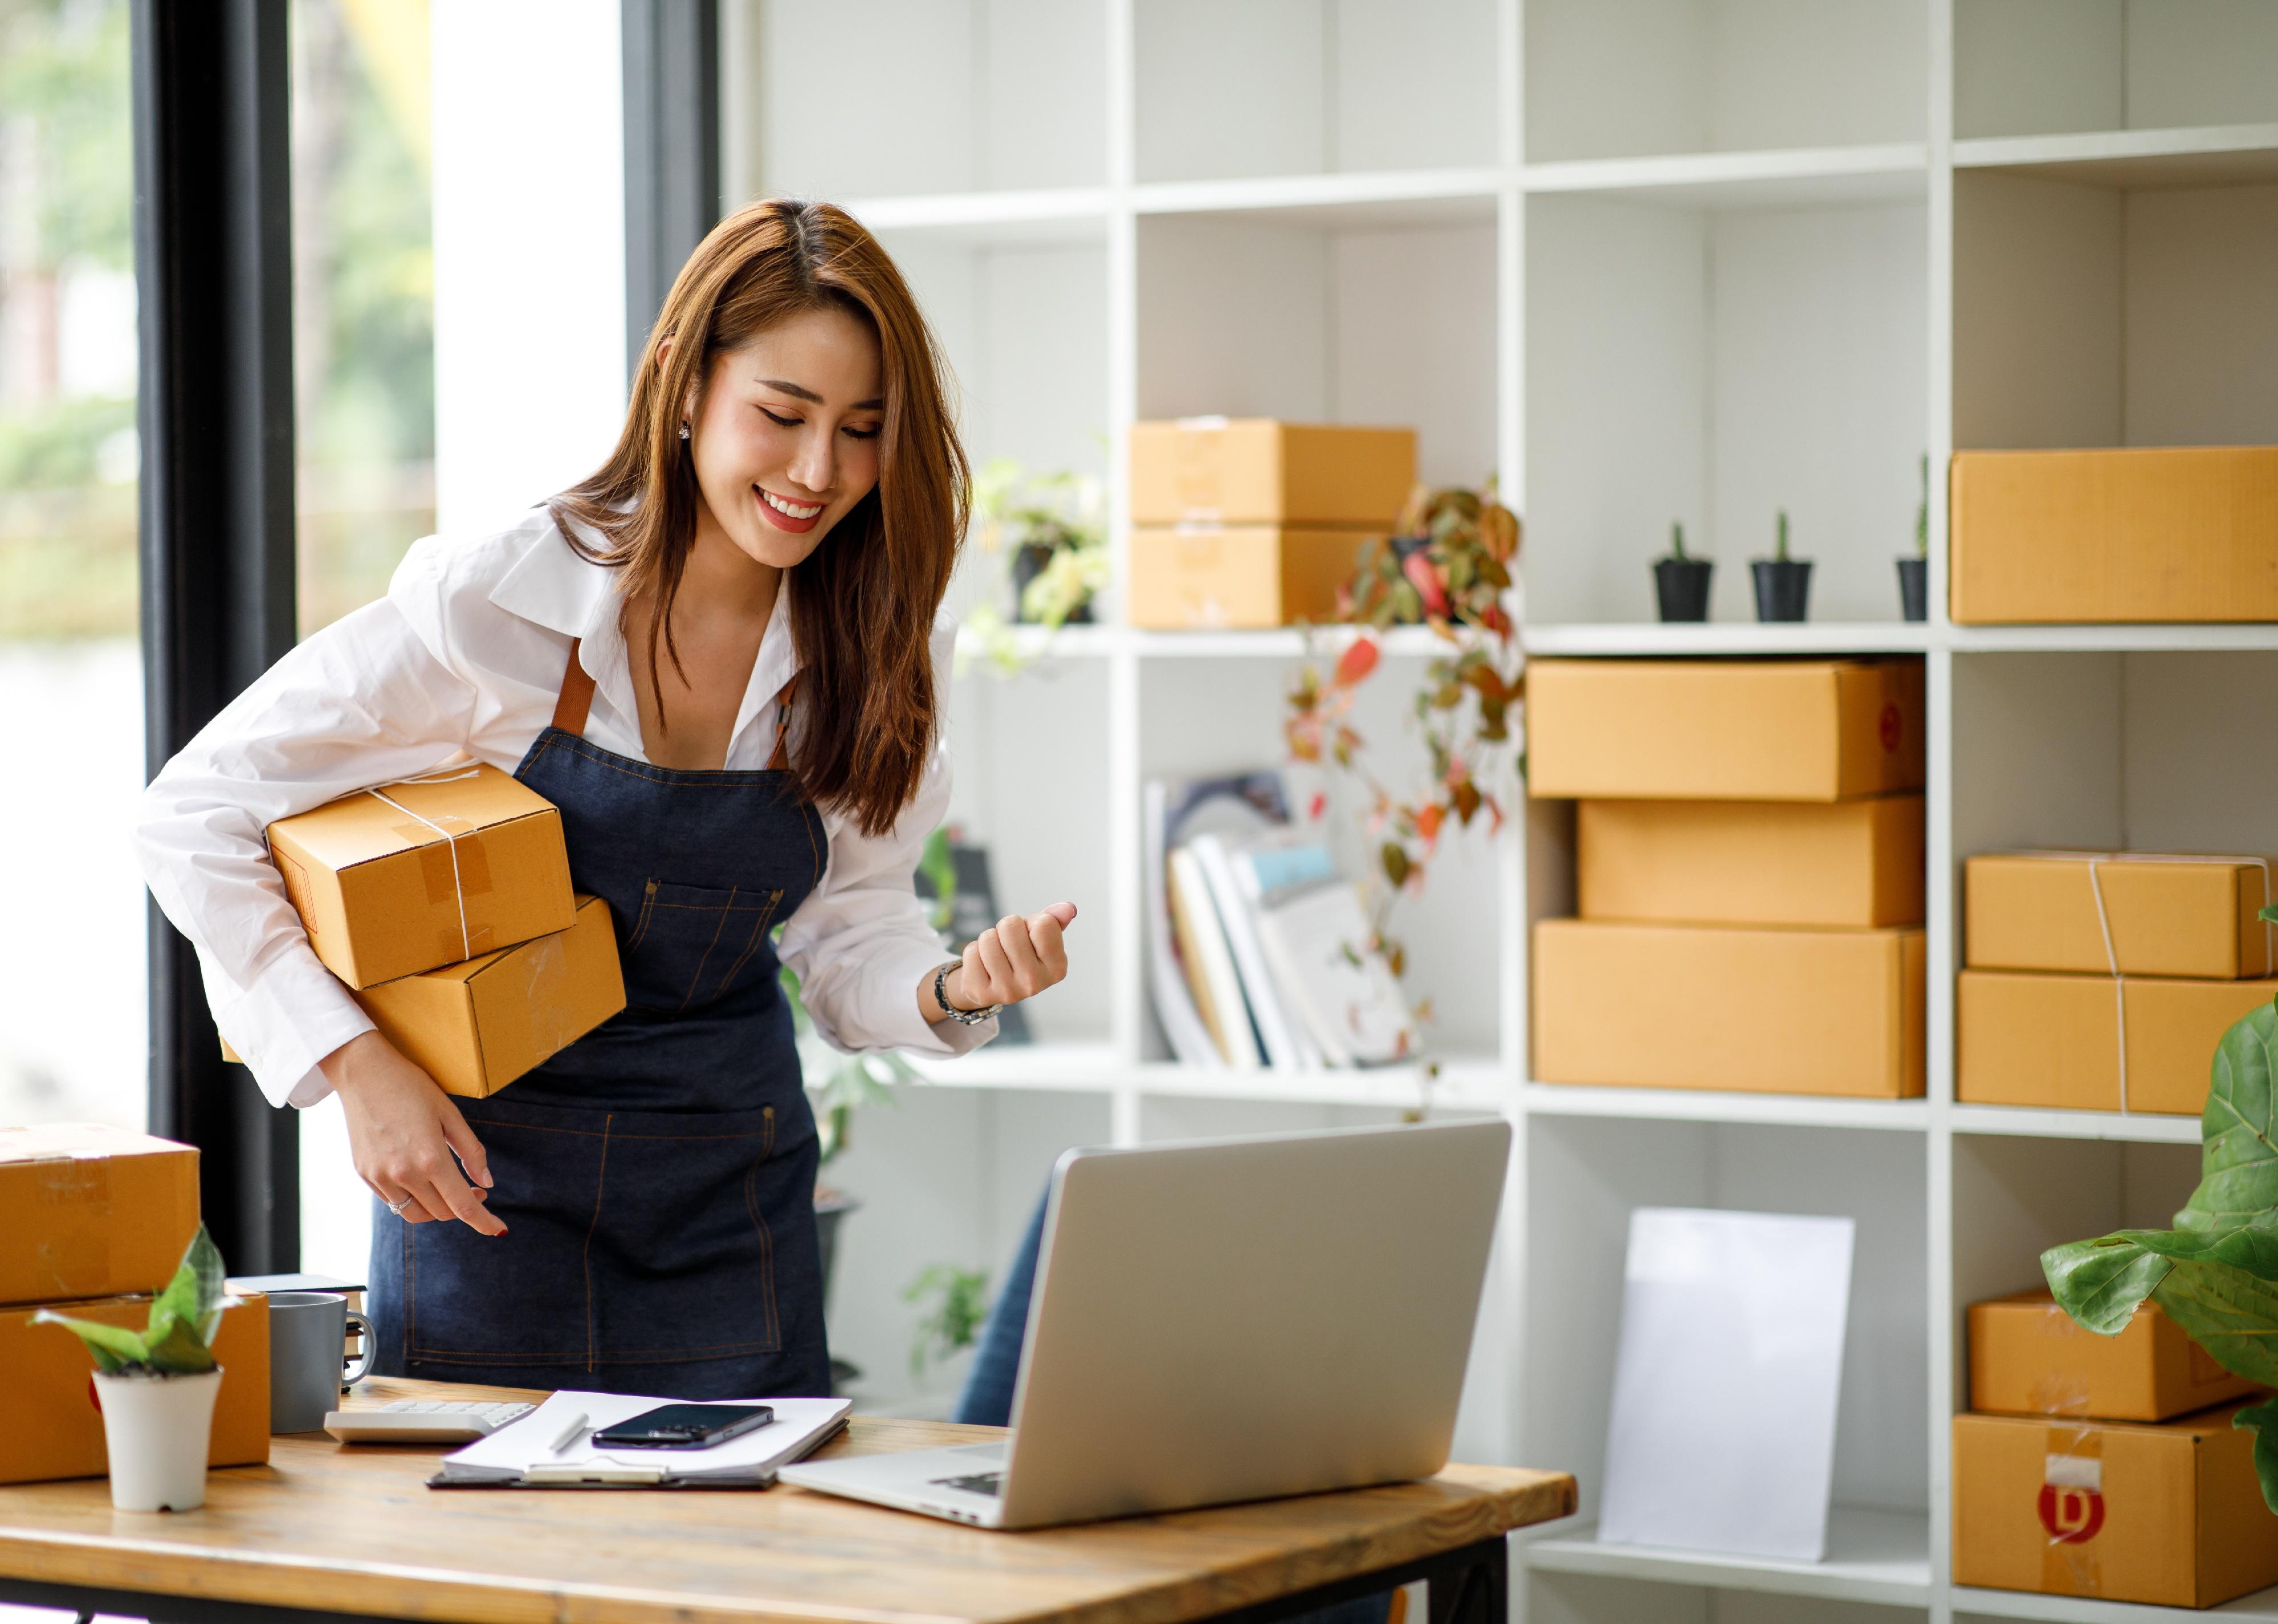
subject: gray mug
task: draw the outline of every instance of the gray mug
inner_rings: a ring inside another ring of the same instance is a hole
[[[338,1407],[341,1387],[363,1379],[369,1372],[377,1346],[371,1323],[365,1316],[347,1308],[345,1297],[336,1292],[279,1292],[269,1293],[271,1399],[271,1427],[273,1434],[320,1430],[327,1413]],[[352,1320],[362,1335],[363,1353],[350,1372],[345,1362],[346,1337]]]

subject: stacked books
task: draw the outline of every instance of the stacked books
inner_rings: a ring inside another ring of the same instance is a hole
[[[1342,876],[1323,838],[1293,825],[1280,774],[1262,771],[1224,777],[1150,782],[1145,797],[1145,853],[1150,969],[1156,1010],[1173,1052],[1180,1062],[1208,1069],[1312,1071],[1378,1064],[1410,1057],[1417,1043],[1413,1020],[1389,969],[1371,947],[1372,934],[1357,888]]]

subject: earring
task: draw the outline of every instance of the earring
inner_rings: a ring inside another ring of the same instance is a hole
[[[683,441],[688,440],[690,437],[690,427],[687,422],[684,421],[679,429],[678,437]]]

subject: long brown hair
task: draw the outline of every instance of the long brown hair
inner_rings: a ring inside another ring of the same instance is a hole
[[[608,538],[595,554],[564,525],[573,546],[622,571],[620,595],[652,601],[646,657],[662,722],[658,642],[679,670],[669,619],[694,538],[700,496],[680,425],[684,401],[701,400],[717,359],[784,318],[807,311],[840,308],[867,323],[880,344],[886,396],[877,484],[788,576],[791,629],[802,665],[791,766],[802,796],[844,811],[869,835],[883,835],[916,792],[938,730],[930,632],[967,529],[969,469],[950,412],[946,364],[899,272],[872,234],[832,204],[775,199],[748,204],[713,228],[680,271],[644,348],[621,438],[603,467],[553,502]]]

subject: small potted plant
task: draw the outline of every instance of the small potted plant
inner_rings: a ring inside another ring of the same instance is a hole
[[[58,1324],[79,1335],[96,1363],[95,1388],[103,1422],[114,1509],[131,1512],[188,1511],[203,1506],[213,1412],[223,1373],[210,1351],[221,1313],[237,1301],[225,1294],[223,1262],[207,1231],[201,1224],[169,1285],[153,1301],[142,1332],[41,1309],[33,1323]]]
[[[1915,528],[1915,555],[1896,560],[1904,620],[1912,623],[1927,621],[1928,508],[1927,500],[1927,454],[1920,461],[1921,492]]]
[[[1663,622],[1699,622],[1707,621],[1713,561],[1686,554],[1681,522],[1672,522],[1670,555],[1655,561],[1653,567],[1660,620]]]
[[[974,482],[973,506],[982,545],[989,552],[1008,551],[1015,621],[1049,626],[1091,621],[1093,599],[1108,578],[1110,565],[1105,545],[1103,492],[1098,480],[1067,470],[1032,477],[1009,458],[985,463]]]
[[[1789,549],[1789,520],[1785,508],[1777,511],[1774,556],[1753,560],[1751,567],[1759,622],[1799,622],[1806,620],[1812,560],[1791,559]]]

